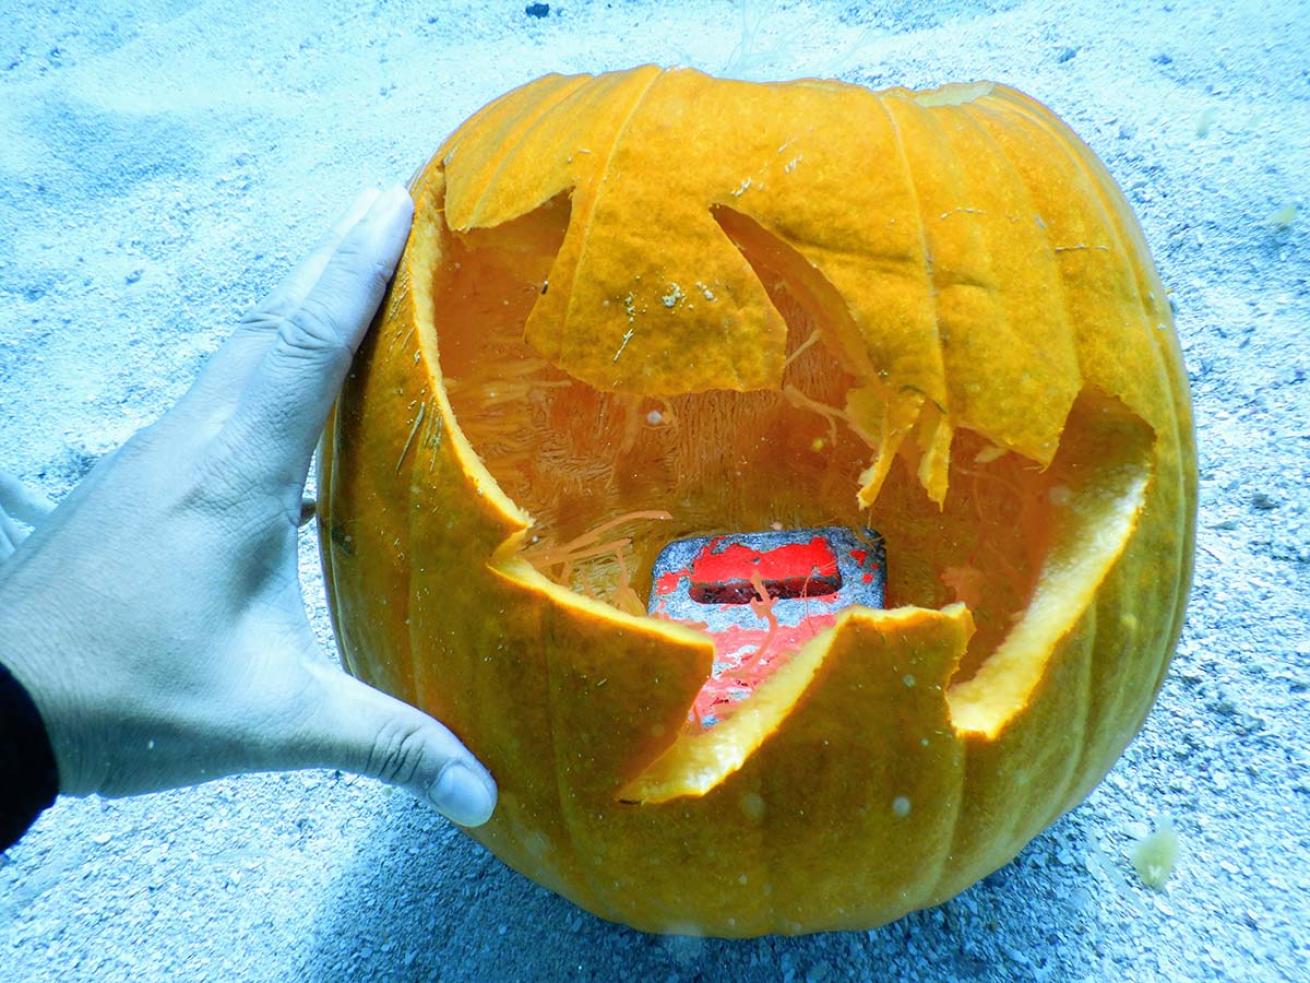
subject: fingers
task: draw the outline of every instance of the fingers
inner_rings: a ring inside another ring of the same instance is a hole
[[[180,410],[194,409],[207,413],[229,413],[276,335],[278,319],[294,312],[309,294],[345,238],[368,213],[382,192],[376,189],[368,189],[360,193],[319,244],[284,281],[257,304],[241,321],[237,329],[211,357],[193,385],[179,405]]]
[[[368,212],[346,235],[310,290],[293,311],[275,316],[276,331],[268,349],[253,371],[229,424],[236,445],[253,449],[249,463],[280,480],[303,477],[328,412],[358,346],[380,302],[405,244],[414,207],[405,189],[396,187],[378,197]]]
[[[366,189],[360,193],[311,255],[245,317],[242,322],[258,323],[274,318],[288,316],[295,311],[308,295],[351,230],[365,217],[381,195],[379,189]]]
[[[407,789],[461,826],[479,826],[490,818],[495,806],[497,792],[493,778],[449,730],[422,712],[380,692],[330,666],[315,664],[311,670],[317,679],[320,704],[300,738],[307,761],[324,767],[335,767],[372,777]]]
[[[44,496],[30,490],[14,476],[0,469],[0,509],[30,526],[37,526],[54,508],[54,504]]]

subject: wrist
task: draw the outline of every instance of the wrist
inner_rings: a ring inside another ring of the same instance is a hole
[[[0,787],[5,789],[6,805],[0,812],[0,850],[6,849],[22,835],[40,813],[52,804],[58,792],[58,772],[46,730],[30,695],[4,665],[0,663]]]
[[[70,651],[53,639],[57,631],[53,625],[34,623],[21,603],[9,603],[12,590],[0,590],[0,607],[6,610],[0,616],[0,662],[23,689],[39,717],[54,762],[58,792],[83,796],[95,790],[94,783],[88,780],[81,740],[77,736],[79,714],[71,701],[71,688],[63,681],[70,673],[70,668],[58,653]]]

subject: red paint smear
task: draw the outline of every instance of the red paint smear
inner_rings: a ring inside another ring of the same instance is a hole
[[[875,562],[868,562],[870,554],[866,551],[857,549],[850,551],[850,555],[855,561],[858,566],[865,568],[871,571],[877,571],[881,565]],[[867,583],[871,581],[867,577],[864,582]]]
[[[666,595],[672,593],[677,590],[680,580],[686,575],[686,571],[675,571],[667,572],[659,577],[656,582],[655,589],[657,594],[662,595]]]
[[[821,596],[837,592],[841,584],[836,557],[826,539],[817,535],[807,543],[794,543],[761,552],[739,543],[733,543],[721,551],[716,551],[723,538],[715,538],[705,545],[693,561],[691,568],[691,597],[698,601],[712,603],[742,603],[758,595],[752,585],[758,578],[763,581],[769,594],[774,597]]]
[[[815,613],[793,626],[779,625],[772,616],[772,607],[778,597],[818,597],[833,594],[842,586],[837,560],[826,538],[817,536],[807,543],[795,543],[760,552],[737,542],[718,552],[725,536],[712,538],[692,561],[691,567],[664,573],[656,580],[655,593],[660,597],[653,615],[708,632],[714,644],[716,664],[720,666],[703,686],[693,702],[691,721],[694,726],[709,727],[729,716],[773,672],[795,651],[836,621],[836,613]],[[758,629],[732,626],[713,632],[705,622],[672,618],[662,597],[680,590],[684,578],[690,578],[690,598],[711,603],[749,603],[762,624]],[[859,549],[851,554],[861,566],[868,560],[868,552]],[[865,583],[871,582],[872,574],[865,574]]]
[[[693,722],[699,725],[709,715],[721,721],[748,697],[785,659],[824,629],[835,623],[836,613],[815,614],[794,626],[777,625],[770,640],[770,628],[751,629],[733,626],[711,635],[714,642],[716,662],[734,663],[710,678],[700,690],[693,704]]]

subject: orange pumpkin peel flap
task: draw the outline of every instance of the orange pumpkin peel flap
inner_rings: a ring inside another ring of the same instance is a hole
[[[859,608],[846,611],[833,627],[808,642],[754,692],[737,713],[708,732],[683,732],[669,749],[617,795],[624,802],[657,803],[684,796],[706,794],[757,752],[769,757],[798,756],[788,769],[803,770],[807,729],[823,730],[828,738],[839,742],[850,733],[900,730],[913,718],[916,727],[941,730],[949,721],[944,692],[957,667],[973,627],[964,605],[954,604],[939,612],[910,607],[885,612]],[[786,748],[799,740],[798,748],[792,753]]]

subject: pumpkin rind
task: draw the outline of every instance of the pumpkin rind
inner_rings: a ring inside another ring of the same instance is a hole
[[[1168,666],[1189,586],[1196,489],[1189,399],[1168,305],[1135,220],[1103,166],[1047,109],[1002,85],[920,94],[812,81],[763,86],[650,67],[598,77],[545,77],[490,104],[456,132],[415,180],[415,225],[389,294],[326,431],[319,483],[323,558],[334,622],[347,668],[445,721],[496,776],[502,795],[493,820],[471,833],[509,864],[600,915],[648,930],[735,936],[870,927],[950,896],[1003,863],[1096,784],[1140,725]],[[439,354],[443,325],[436,278],[457,236],[510,223],[569,193],[568,230],[524,330],[538,352],[596,388],[656,394],[777,387],[786,357],[784,319],[712,210],[724,207],[767,230],[799,277],[819,275],[812,300],[831,326],[830,341],[869,389],[849,396],[847,410],[880,444],[860,499],[874,504],[899,448],[929,498],[944,500],[954,434],[967,430],[1043,466],[1070,502],[1056,511],[1057,539],[1029,606],[995,651],[964,679],[957,675],[974,627],[963,606],[847,612],[759,702],[762,723],[738,762],[722,765],[693,794],[676,783],[697,752],[680,734],[688,707],[710,671],[711,643],[688,629],[629,614],[551,582],[518,554],[531,518],[505,494],[465,436],[446,389]]]

